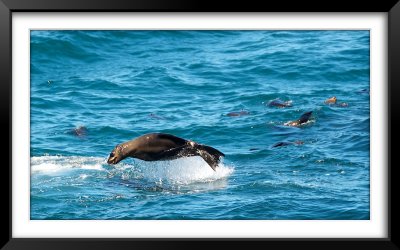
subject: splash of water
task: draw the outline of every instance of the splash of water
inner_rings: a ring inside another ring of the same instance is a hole
[[[210,182],[225,178],[233,173],[233,168],[220,163],[215,171],[200,157],[196,156],[196,157],[181,158],[176,160],[152,162],[137,161],[133,168],[142,175],[140,177],[150,181],[165,181],[177,184],[188,184],[198,182]]]
[[[227,166],[221,162],[215,171],[200,157],[190,157],[167,161],[146,162],[140,160],[136,160],[132,163],[121,163],[111,168],[106,163],[106,159],[99,157],[63,156],[42,156],[31,158],[31,174],[62,174],[66,172],[78,169],[83,169],[89,171],[104,171],[110,177],[120,176],[122,180],[141,179],[151,182],[160,183],[164,182],[176,184],[186,184],[202,182],[210,182],[226,178],[234,172],[233,167]]]
[[[69,156],[41,156],[39,157],[31,157],[31,170],[32,174],[37,173],[52,173],[61,171],[65,171],[71,169],[81,169],[96,170],[100,171],[104,170],[103,167],[103,163],[104,159],[97,157],[91,157]]]

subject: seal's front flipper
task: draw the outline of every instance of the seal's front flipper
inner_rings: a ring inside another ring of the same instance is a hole
[[[307,112],[301,115],[302,116],[298,119],[298,123],[301,124],[306,122],[310,119],[313,112],[312,111],[308,111],[310,112]]]
[[[160,157],[158,158],[165,159],[176,159],[182,157],[187,157],[194,156],[198,155],[196,150],[193,148],[189,147],[186,145],[182,146],[166,150],[160,153]]]

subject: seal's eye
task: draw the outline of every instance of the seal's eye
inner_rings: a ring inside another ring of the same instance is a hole
[[[114,153],[112,153],[114,152],[110,153],[110,157],[114,157]]]

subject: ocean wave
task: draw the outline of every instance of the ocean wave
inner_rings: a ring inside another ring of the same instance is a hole
[[[369,76],[369,31],[160,31],[126,30],[81,31],[31,31],[30,135],[31,139],[31,218],[98,219],[160,219],[182,218],[207,219],[336,218],[343,218],[338,212],[347,205],[355,211],[347,218],[365,218],[369,208],[370,121]],[[214,147],[227,155],[215,173],[201,158],[195,157],[162,162],[146,162],[135,159],[127,159],[115,166],[108,165],[105,160],[115,145],[149,132],[164,132]],[[301,128],[284,126],[285,122],[298,119],[306,111],[314,111],[312,121]],[[291,108],[276,108],[267,106],[268,102],[276,98],[293,103]],[[335,95],[339,102],[349,103],[348,107],[328,106],[323,101]],[[297,140],[304,141],[302,145],[272,148],[277,142],[292,142]],[[245,111],[242,116],[229,116],[228,113]],[[70,133],[84,125],[83,133]],[[353,204],[347,202],[355,197],[363,197]],[[329,207],[331,214],[326,214],[324,207]]]
[[[69,170],[78,169],[82,169],[102,171],[104,170],[103,166],[105,162],[105,158],[92,157],[68,156],[35,156],[31,158],[31,170],[32,174],[39,173],[52,173]]]
[[[39,54],[51,54],[53,58],[47,58],[60,63],[67,63],[67,59],[71,59],[77,61],[88,62],[92,62],[102,60],[102,57],[96,53],[85,49],[78,45],[66,40],[61,40],[47,37],[49,38],[43,38],[39,41],[34,39],[31,43],[31,53],[34,55]]]

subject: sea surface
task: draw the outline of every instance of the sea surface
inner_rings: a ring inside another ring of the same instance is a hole
[[[58,220],[89,219],[134,220],[326,220],[368,220],[370,216],[370,31],[101,31],[55,31],[33,30],[31,34],[31,84],[30,89],[31,145],[30,218]],[[109,165],[105,162],[113,148],[118,144],[151,132],[168,133],[214,147],[226,155],[215,172],[199,156],[168,161],[146,162],[131,157],[114,166]],[[296,120],[306,111],[313,111],[312,119],[298,127],[284,126],[286,122]],[[281,108],[267,105],[277,98],[292,105]],[[335,95],[339,105],[328,105],[323,101]],[[277,142],[289,142],[287,146],[273,147]]]

